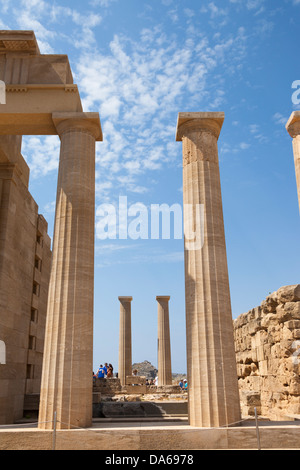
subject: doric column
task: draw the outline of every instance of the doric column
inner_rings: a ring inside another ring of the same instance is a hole
[[[99,117],[97,113],[56,113],[52,117],[61,141],[61,146],[58,178],[51,275],[49,287],[48,304],[40,403],[39,428],[48,430],[53,427],[53,414],[57,413],[57,428],[87,427],[91,425],[92,419],[93,326],[94,245],[95,179],[95,140],[102,140]]]
[[[168,385],[172,385],[171,353],[170,338],[169,315],[169,304],[170,296],[157,296],[156,299],[158,303],[158,386]]]
[[[300,111],[294,111],[291,115],[287,123],[286,128],[290,135],[293,139],[293,148],[295,168],[297,188],[298,193],[299,211],[300,209]]]
[[[120,302],[120,313],[119,336],[119,354],[118,375],[121,385],[126,385],[126,376],[132,375],[132,355],[131,332],[131,306],[132,296],[120,296],[118,298]]]
[[[224,113],[179,113],[176,137],[176,141],[183,141],[183,192],[184,214],[185,252],[186,337],[187,345],[187,367],[189,398],[189,422],[191,426],[206,427],[216,427],[240,421],[240,410],[230,297],[224,229],[217,142],[224,118]],[[191,233],[187,234],[187,227],[199,236],[197,241],[192,241]]]

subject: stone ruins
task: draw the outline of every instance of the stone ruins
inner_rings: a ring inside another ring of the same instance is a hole
[[[291,419],[300,416],[300,284],[292,286],[286,286],[271,294],[263,301],[261,305],[239,316],[234,322],[234,331],[236,356],[242,412],[243,416],[254,415],[254,406],[262,416],[275,420]]]
[[[0,352],[0,424],[10,423],[20,419],[24,405],[24,396],[39,396],[39,430],[53,429],[53,416],[56,412],[58,429],[85,428],[92,426],[92,402],[102,403],[103,387],[117,388],[112,393],[127,392],[148,394],[144,378],[131,376],[131,297],[119,297],[120,305],[119,367],[117,380],[93,384],[92,372],[94,261],[95,161],[95,141],[103,141],[99,113],[84,113],[67,55],[42,55],[33,31],[0,31],[0,81],[6,85],[5,104],[0,105]],[[251,415],[255,406],[262,415],[273,418],[299,417],[300,384],[299,377],[300,301],[299,285],[283,287],[271,295],[258,307],[232,321],[218,156],[218,140],[224,119],[223,112],[180,112],[177,121],[176,140],[182,143],[183,165],[183,204],[204,207],[204,235],[196,233],[196,244],[184,237],[188,398],[188,422],[192,427],[221,428],[240,421],[243,414]],[[28,191],[29,170],[20,152],[22,135],[58,135],[61,142],[57,189],[53,250],[51,254],[46,223]],[[169,321],[169,296],[157,296],[158,318],[158,390],[172,392],[172,380]],[[300,111],[291,114],[287,127],[293,141],[297,185],[300,206]],[[184,217],[184,228],[191,227],[197,219],[186,213]]]

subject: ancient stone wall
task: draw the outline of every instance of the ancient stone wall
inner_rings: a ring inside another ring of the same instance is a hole
[[[283,286],[277,291],[269,295],[260,306],[253,309],[234,320],[234,335],[242,414],[244,416],[253,415],[255,406],[260,415],[273,419],[290,419],[300,414],[300,285]]]
[[[21,154],[17,152],[17,139],[13,139],[0,138],[0,340],[5,343],[6,355],[6,363],[0,365],[0,424],[10,424],[23,417],[24,394],[39,393],[41,380],[47,300],[51,258],[51,242],[47,232],[47,223],[43,217],[38,214],[38,206],[28,190],[28,180],[26,171],[26,163]]]

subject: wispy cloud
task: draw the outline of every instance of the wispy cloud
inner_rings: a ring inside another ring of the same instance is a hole
[[[163,165],[171,163],[180,151],[179,146],[173,146],[176,122],[178,110],[203,106],[212,110],[221,107],[225,99],[224,84],[216,78],[210,81],[211,76],[219,66],[231,73],[244,57],[246,36],[243,27],[224,38],[218,37],[212,42],[205,36],[192,38],[187,35],[183,44],[167,37],[162,27],[158,26],[152,30],[144,28],[140,34],[140,41],[133,41],[122,35],[115,35],[109,46],[109,53],[92,52],[80,56],[76,69],[76,76],[86,110],[99,110],[103,125],[104,141],[99,147],[97,160],[102,188],[104,183],[104,176],[100,168],[107,169],[106,178],[116,183],[126,185],[127,190],[140,193],[145,191],[145,186],[138,181],[145,173],[162,169]],[[185,101],[188,93],[189,99]]]
[[[250,124],[249,127],[250,132],[255,139],[259,141],[257,142],[264,143],[268,142],[268,137],[266,137],[261,130],[260,126],[257,124]]]
[[[48,136],[44,137],[36,136],[23,136],[22,153],[30,168],[32,178],[37,178],[41,176],[45,176],[53,171],[57,171],[58,167],[60,147],[60,141],[58,136]]]
[[[96,42],[97,27],[102,24],[102,10],[96,7],[109,8],[119,0],[90,0],[91,10],[85,15],[75,6],[63,6],[43,0],[21,0],[22,8],[19,16],[15,6],[7,0],[0,0],[6,9],[13,8],[15,21],[22,28],[34,29],[43,52],[53,52],[59,38],[69,41],[76,48],[72,68],[75,80],[79,87],[84,109],[88,111],[99,111],[105,140],[96,146],[96,184],[97,198],[103,200],[116,193],[128,191],[133,194],[144,194],[152,189],[147,179],[166,166],[177,165],[181,160],[181,148],[175,141],[175,129],[178,111],[203,109],[212,110],[220,109],[226,102],[226,76],[234,76],[246,59],[248,35],[244,27],[239,26],[227,32],[214,30],[213,36],[198,27],[205,16],[209,16],[209,20],[219,22],[228,21],[231,1],[221,7],[218,2],[208,1],[199,9],[186,7],[180,14],[181,21],[187,22],[185,32],[175,29],[173,35],[168,35],[163,22],[142,28],[138,38],[133,39],[125,34],[115,34],[104,51]],[[30,164],[33,178],[57,170],[60,143],[51,138],[29,137],[24,139],[23,151]],[[164,4],[169,14],[179,14],[177,1],[165,0]],[[263,2],[247,0],[247,9],[257,9]],[[235,150],[245,150],[248,144],[243,142],[235,146]],[[68,25],[68,34],[64,33],[64,25]]]
[[[106,7],[106,8],[110,6],[114,3],[120,0],[92,0],[88,3],[93,6],[97,6]]]
[[[152,248],[150,250],[147,244],[147,251],[142,243],[121,243],[113,242],[111,243],[103,243],[98,245],[96,244],[95,250],[97,258],[97,267],[105,267],[124,264],[137,264],[144,263],[148,265],[158,263],[183,263],[184,259],[184,250],[167,252],[162,249]],[[122,253],[128,253],[128,251],[132,251],[131,256],[121,256]]]
[[[277,124],[285,126],[288,120],[288,117],[282,115],[282,114],[278,112],[273,115],[273,119],[276,123]]]

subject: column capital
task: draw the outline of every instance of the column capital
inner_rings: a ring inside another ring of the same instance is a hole
[[[103,138],[99,114],[95,112],[83,113],[85,112],[56,112],[52,114],[52,119],[55,126],[58,134],[60,137],[66,132],[73,130],[82,130],[87,132],[94,136],[96,141],[102,141]]]
[[[133,297],[131,296],[119,296],[118,299],[120,302],[131,302],[133,299]]]
[[[156,296],[156,300],[158,301],[162,300],[163,301],[168,301],[170,300],[170,296]]]
[[[293,111],[286,125],[286,128],[291,137],[293,138],[297,137],[300,133],[300,111]]]
[[[222,126],[224,119],[224,112],[180,112],[178,116],[176,132],[176,141],[181,141],[184,135],[188,135],[189,132],[197,130],[202,132],[206,131],[211,133],[218,139]]]

